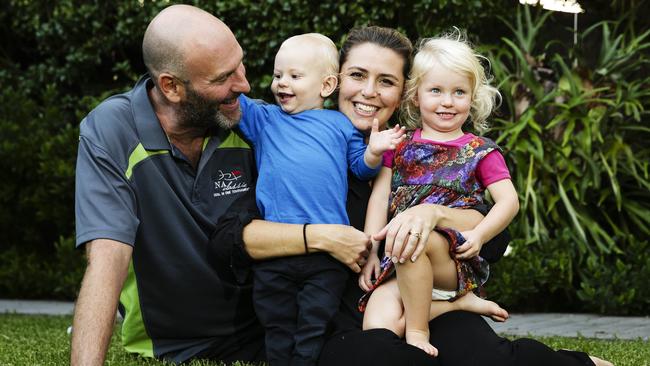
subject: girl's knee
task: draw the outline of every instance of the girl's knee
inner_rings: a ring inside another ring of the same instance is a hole
[[[426,245],[425,252],[429,258],[437,257],[441,256],[448,257],[449,255],[449,244],[447,240],[440,234],[434,231],[430,235]]]
[[[392,280],[377,288],[371,296],[363,318],[363,330],[381,328],[388,329],[399,335],[403,332],[403,326],[400,326],[400,318],[403,323],[403,307],[397,286],[396,281]]]

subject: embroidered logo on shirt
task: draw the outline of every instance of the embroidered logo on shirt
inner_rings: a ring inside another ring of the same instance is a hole
[[[235,168],[230,170],[219,170],[214,183],[215,187],[214,197],[224,196],[248,191],[250,187],[244,176],[244,173],[239,169]]]

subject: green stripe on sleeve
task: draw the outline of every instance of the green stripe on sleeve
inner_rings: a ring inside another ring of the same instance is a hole
[[[162,150],[146,151],[142,144],[138,144],[134,150],[129,157],[127,169],[125,173],[127,179],[130,179],[132,175],[132,171],[135,166],[139,163],[143,161],[152,156],[162,154],[169,153],[169,150]]]
[[[131,260],[128,271],[127,277],[120,295],[120,303],[125,307],[125,317],[122,324],[122,342],[124,347],[127,352],[140,354],[145,357],[154,357],[153,352],[153,344],[151,339],[147,333],[143,321],[134,269],[132,260]]]

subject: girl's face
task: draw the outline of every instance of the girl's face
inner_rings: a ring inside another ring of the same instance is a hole
[[[340,85],[338,97],[339,110],[347,116],[360,131],[369,133],[373,119],[377,117],[380,129],[384,128],[388,120],[399,106],[404,86],[404,78],[403,71],[404,61],[402,57],[393,50],[370,43],[364,43],[353,47],[348,53],[348,57],[340,69]]]
[[[417,90],[415,105],[419,108],[421,116],[423,137],[440,141],[447,141],[462,136],[462,127],[469,115],[471,104],[471,98],[472,92],[470,79],[466,76],[447,68],[436,62],[422,78]]]

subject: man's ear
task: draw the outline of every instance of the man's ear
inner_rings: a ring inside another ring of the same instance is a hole
[[[320,94],[322,98],[326,98],[332,94],[336,89],[338,85],[338,80],[337,76],[333,75],[328,75],[323,79]]]
[[[181,99],[185,92],[185,87],[178,78],[168,73],[161,73],[158,77],[158,82],[159,88],[162,94],[172,103],[178,103]]]

